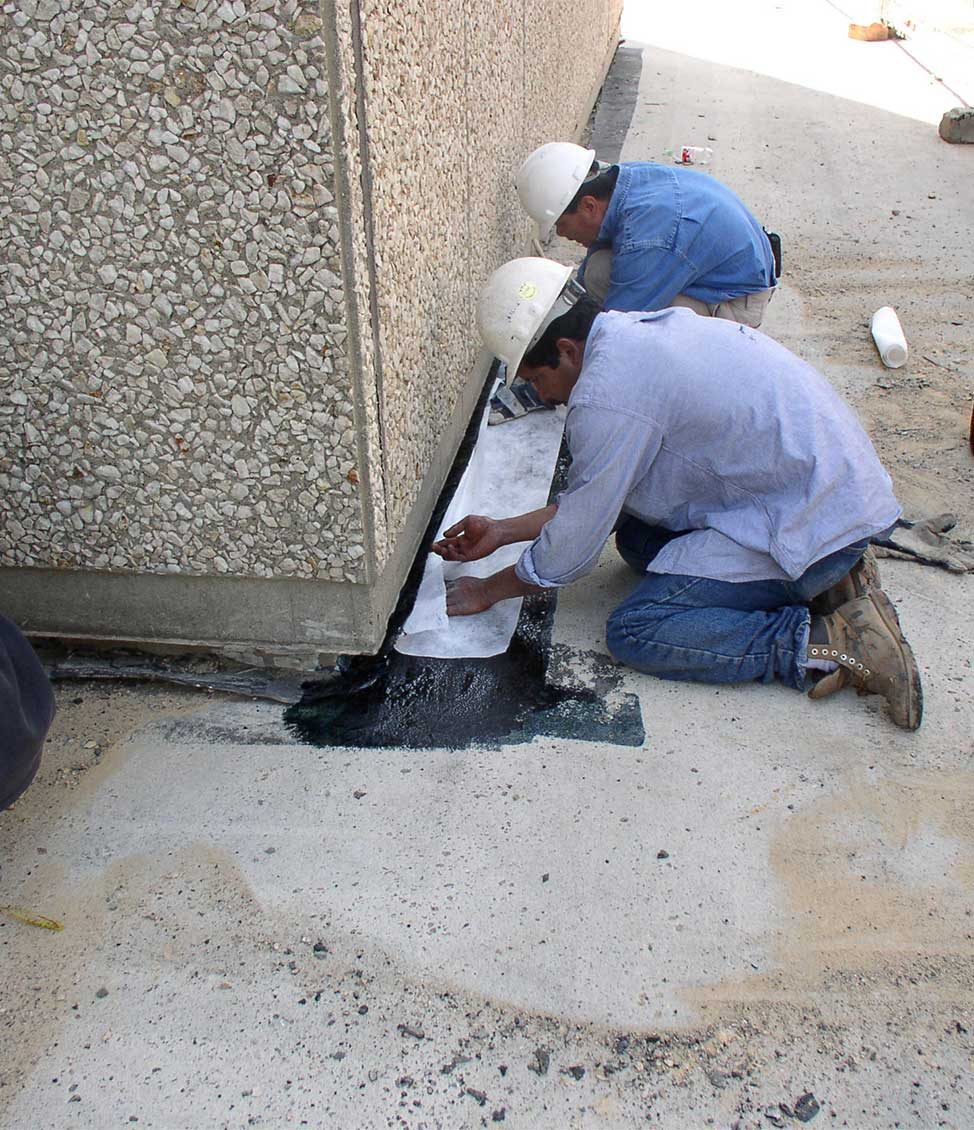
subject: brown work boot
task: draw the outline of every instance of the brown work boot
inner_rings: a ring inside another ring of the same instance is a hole
[[[845,577],[816,597],[808,604],[812,615],[825,616],[833,612],[844,604],[881,587],[878,563],[873,549],[869,545],[862,556]],[[809,692],[809,698],[820,699],[837,692],[851,683],[851,673],[847,668],[840,666],[833,672],[827,674],[818,680]],[[898,628],[899,620],[894,607],[887,600]]]
[[[873,549],[869,545],[862,556],[845,577],[816,597],[809,603],[810,611],[815,615],[825,616],[833,612],[842,605],[861,596],[867,595],[870,590],[882,588],[878,565]]]
[[[827,660],[839,664],[839,669],[821,679],[809,693],[811,698],[822,698],[850,683],[865,693],[880,694],[886,699],[892,719],[900,727],[911,730],[918,729],[922,718],[922,691],[919,673],[911,648],[903,636],[893,605],[881,589],[876,588],[847,602],[830,614],[813,621],[812,636],[827,634],[827,641],[809,639],[808,654],[809,659]]]

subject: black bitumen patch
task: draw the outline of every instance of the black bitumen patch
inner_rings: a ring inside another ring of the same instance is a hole
[[[302,702],[286,710],[285,721],[299,737],[316,745],[364,747],[443,748],[492,747],[547,736],[639,747],[645,738],[638,698],[624,694],[618,707],[611,711],[597,691],[551,685],[547,677],[555,597],[542,595],[525,599],[512,642],[505,654],[485,659],[434,659],[405,656],[393,651],[372,660],[349,661],[328,681],[308,685]]]
[[[511,644],[505,654],[485,659],[437,659],[406,656],[394,651],[393,644],[413,604],[431,543],[474,447],[486,398],[495,376],[492,371],[390,623],[382,649],[376,657],[344,657],[328,676],[305,683],[302,700],[285,711],[285,723],[300,739],[322,746],[437,748],[495,747],[544,735],[632,746],[643,744],[644,732],[638,698],[624,694],[615,710],[608,709],[600,692],[551,684],[548,678],[552,628],[557,598],[554,591],[525,599]],[[552,495],[561,488],[569,461],[564,448],[555,473]]]

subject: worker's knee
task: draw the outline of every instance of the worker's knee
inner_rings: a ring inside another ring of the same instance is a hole
[[[606,645],[611,656],[619,663],[643,672],[653,674],[660,665],[657,660],[648,623],[641,623],[634,632],[631,612],[620,606],[611,613],[606,622]]]
[[[608,249],[600,249],[590,254],[586,260],[583,279],[585,288],[589,296],[600,305],[603,305],[609,288],[612,262],[612,252]]]
[[[606,624],[606,643],[607,649],[612,658],[620,663],[626,664],[628,651],[625,636],[620,626],[617,612],[613,612],[609,617]]]

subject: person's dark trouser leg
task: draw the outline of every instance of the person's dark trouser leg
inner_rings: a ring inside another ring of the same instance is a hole
[[[55,698],[49,679],[29,642],[13,622],[0,614],[0,810],[11,805],[29,785],[39,766],[44,738],[55,714]]]
[[[639,519],[631,516],[624,516],[617,525],[615,533],[616,547],[620,555],[632,569],[641,575],[645,574],[648,565],[664,545],[683,534],[646,524]]]

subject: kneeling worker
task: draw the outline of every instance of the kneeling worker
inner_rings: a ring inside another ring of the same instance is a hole
[[[545,259],[517,259],[496,270],[480,295],[478,321],[485,344],[549,403],[567,404],[566,439],[572,458],[565,491],[547,508],[507,519],[470,515],[451,528],[433,548],[448,561],[473,561],[506,544],[529,542],[517,564],[482,579],[462,576],[448,587],[447,610],[452,616],[479,613],[501,600],[568,584],[593,569],[611,533],[622,556],[642,577],[632,594],[607,618],[607,646],[618,661],[661,678],[717,683],[778,680],[789,686],[821,698],[848,683],[885,698],[895,724],[913,731],[921,724],[922,694],[917,665],[867,550],[870,538],[889,530],[901,513],[888,476],[855,416],[822,375],[779,344],[750,328],[672,308],[652,313],[602,312],[571,278],[571,268]]]
[[[578,273],[589,295],[607,310],[646,311],[684,305],[699,313],[759,327],[776,281],[774,259],[769,239],[756,219],[730,189],[712,177],[698,171],[641,161],[602,166],[595,158],[595,152],[573,144],[556,142],[540,146],[525,160],[514,181],[522,205],[538,226],[540,239],[546,239],[551,230],[590,249]]]

